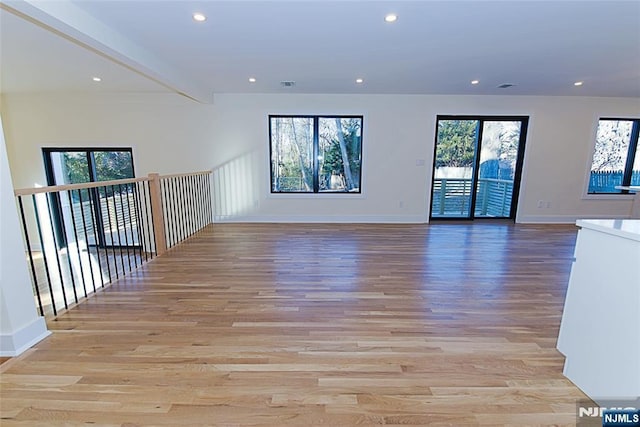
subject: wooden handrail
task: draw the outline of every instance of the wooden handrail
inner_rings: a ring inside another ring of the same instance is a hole
[[[179,174],[161,175],[158,176],[159,179],[167,179],[179,177],[194,176],[198,175],[211,174],[213,170],[206,170],[204,171],[196,172]]]
[[[16,189],[14,191],[15,196],[22,196],[45,193],[76,190],[86,189],[107,186],[129,184],[139,182],[150,181],[152,175],[160,179],[168,179],[172,178],[211,174],[212,170],[207,170],[205,171],[165,175],[151,174],[147,177],[135,178],[116,180],[93,182],[74,184],[69,184],[50,186],[28,188]]]
[[[142,178],[136,178],[116,180],[107,181],[91,182],[76,184],[69,184],[61,185],[19,189],[14,190],[15,196],[21,196],[44,193],[64,191],[77,190],[107,186],[128,184],[132,183],[148,181],[151,179],[147,177]]]

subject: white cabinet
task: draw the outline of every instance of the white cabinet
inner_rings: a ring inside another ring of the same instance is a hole
[[[557,346],[558,350],[565,355],[564,375],[596,401],[614,398],[635,398],[640,396],[640,220],[580,220],[576,223],[580,228],[575,249],[575,257],[570,276]]]

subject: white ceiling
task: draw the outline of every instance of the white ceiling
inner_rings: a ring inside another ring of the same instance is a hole
[[[207,103],[215,93],[327,93],[567,95],[640,97],[640,1],[523,1],[361,1],[293,0],[281,1],[209,0],[191,1],[0,0],[1,71],[0,90],[5,93],[43,91],[178,92]],[[209,17],[203,24],[192,21],[192,13],[198,11]],[[390,12],[398,13],[397,23],[384,23],[384,15]],[[283,88],[279,83],[285,79],[297,82],[294,88]],[[496,88],[505,82],[516,85],[507,89]],[[95,74],[103,79],[99,84],[90,80]],[[574,81],[585,81],[582,87],[573,86]],[[364,78],[364,84],[355,84],[355,78]],[[256,83],[248,83],[248,77],[256,77]],[[480,80],[479,85],[470,85],[472,79]]]

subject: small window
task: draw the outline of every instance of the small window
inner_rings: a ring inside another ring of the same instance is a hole
[[[363,116],[270,116],[271,193],[361,193],[362,137]]]
[[[638,139],[640,127],[640,119],[599,119],[590,175],[588,194],[625,194],[629,191],[616,189],[617,186],[635,186],[640,185],[640,154],[638,154]]]

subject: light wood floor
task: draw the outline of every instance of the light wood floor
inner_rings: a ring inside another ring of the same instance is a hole
[[[529,226],[498,223],[419,225],[319,225],[229,224],[213,226],[48,323],[54,334],[28,352],[1,365],[1,426],[107,425],[111,426],[306,425],[575,425],[576,400],[586,397],[562,375],[563,358],[555,348],[576,233],[573,226]]]
[[[40,299],[34,297],[35,303],[39,310],[38,304],[42,302],[42,310],[45,316],[54,316],[52,297],[55,301],[56,311],[60,313],[82,301],[88,296],[112,282],[138,268],[146,261],[152,258],[152,254],[146,254],[139,248],[112,248],[99,248],[92,246],[79,252],[72,251],[71,263],[66,249],[58,250],[57,259],[54,251],[48,258],[49,276],[41,252],[33,251],[33,262]],[[31,262],[27,255],[27,263]]]

